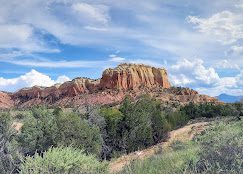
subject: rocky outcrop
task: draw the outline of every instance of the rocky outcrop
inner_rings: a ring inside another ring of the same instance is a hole
[[[6,109],[10,108],[14,106],[14,102],[13,101],[8,93],[0,92],[0,108],[2,109]]]
[[[167,75],[167,71],[164,69],[151,67],[151,66],[142,65],[130,64],[122,64],[117,67],[113,69],[108,69],[104,71],[100,82],[100,87],[103,89],[108,89],[129,90],[136,90],[140,88],[140,87],[144,87],[151,88],[161,86],[159,87],[165,88],[169,88],[170,86]]]
[[[94,80],[86,78],[77,78],[70,81],[66,82],[62,84],[57,84],[53,86],[44,88],[36,86],[29,88],[22,89],[17,92],[13,95],[14,100],[18,102],[19,103],[23,103],[28,101],[34,99],[44,100],[46,104],[51,104],[62,98],[68,97],[72,97],[77,96],[81,94],[93,92],[98,89],[99,84],[99,80]]]
[[[36,86],[29,88],[25,88],[11,94],[0,92],[0,108],[4,108],[19,107],[19,108],[30,107],[36,105],[63,106],[68,107],[74,107],[88,104],[93,105],[97,105],[112,104],[121,102],[127,94],[135,99],[144,94],[148,94],[164,102],[181,104],[191,102],[199,103],[204,102],[217,102],[217,99],[204,95],[197,94],[198,92],[188,88],[180,88],[170,87],[170,84],[168,80],[167,73],[165,69],[151,67],[151,66],[131,64],[122,64],[113,69],[108,69],[104,71],[101,79],[95,80],[84,78],[77,78],[67,82],[49,87],[42,87]]]

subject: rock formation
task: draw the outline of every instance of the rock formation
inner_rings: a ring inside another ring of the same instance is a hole
[[[102,89],[110,89],[135,90],[139,88],[140,87],[146,87],[151,88],[155,87],[160,86],[164,88],[169,88],[170,86],[170,82],[169,84],[167,76],[167,72],[165,69],[155,68],[150,66],[131,64],[122,64],[120,65],[114,69],[108,69],[104,71],[100,82],[100,85]]]
[[[0,107],[1,109],[5,109],[10,108],[14,106],[14,102],[13,101],[8,93],[0,92]]]
[[[130,64],[122,64],[113,69],[108,69],[104,71],[101,79],[95,80],[84,78],[77,78],[67,82],[49,87],[40,87],[36,86],[29,88],[25,88],[11,94],[0,92],[0,108],[9,108],[16,107],[20,108],[29,107],[36,105],[63,106],[68,107],[73,107],[88,104],[97,104],[101,105],[121,102],[126,95],[130,95],[134,98],[144,94],[148,94],[164,102],[188,103],[189,102],[217,102],[217,99],[204,95],[197,94],[198,92],[188,88],[180,88],[170,87],[167,75],[167,70],[144,65]]]

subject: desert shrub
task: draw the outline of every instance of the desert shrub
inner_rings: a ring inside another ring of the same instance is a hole
[[[26,119],[23,126],[21,130],[21,134],[18,135],[17,140],[21,148],[21,152],[26,155],[32,155],[36,152],[40,153],[46,150],[51,147],[55,147],[59,145],[67,146],[72,144],[75,147],[83,149],[87,152],[99,155],[101,147],[101,139],[98,128],[94,126],[89,125],[88,121],[80,118],[77,114],[73,113],[66,113],[59,109],[54,109],[54,111],[49,110],[43,107],[32,108],[32,115]]]
[[[232,104],[233,106],[233,108],[234,106],[237,112],[238,112],[239,116],[243,116],[243,102],[240,102]],[[242,101],[243,101],[243,100],[242,99]]]
[[[1,173],[8,173],[15,172],[18,166],[20,161],[19,160],[21,156],[17,153],[17,148],[13,142],[16,133],[13,129],[11,125],[12,125],[12,121],[11,117],[9,113],[1,113],[0,116],[0,169]]]
[[[107,167],[107,166],[106,162],[99,162],[95,157],[91,155],[87,155],[83,150],[72,148],[74,147],[59,147],[57,148],[51,148],[47,151],[40,155],[37,153],[32,157],[26,157],[26,158],[23,164],[21,165],[20,170],[20,174],[42,174],[46,173],[65,174],[99,174],[106,173]]]
[[[151,122],[152,112],[152,104],[151,99],[145,96],[136,102],[134,103],[130,103],[130,105],[126,107],[127,103],[125,101],[124,106],[121,106],[124,116],[123,138],[126,142],[128,152],[135,151],[139,149],[143,149],[153,144],[154,144],[153,135],[153,131]],[[123,109],[127,107],[126,111]]]
[[[111,151],[111,146],[107,143],[109,140],[110,139],[107,132],[107,125],[106,121],[104,117],[100,112],[100,107],[98,106],[87,106],[86,108],[87,112],[86,112],[85,116],[88,121],[89,125],[90,125],[93,127],[97,127],[99,130],[101,138],[101,150],[100,157],[103,159],[108,159],[110,155]]]
[[[174,129],[185,125],[190,119],[190,117],[183,112],[181,111],[175,111],[173,112],[172,112],[166,115],[166,118],[172,129]]]
[[[189,165],[190,167],[189,173],[216,173],[220,171],[222,173],[243,173],[243,134],[242,121],[240,122],[230,121],[232,122],[226,121],[228,122],[223,122],[217,123],[210,127],[210,129],[206,130],[204,134],[197,137],[195,140],[197,142],[201,145],[201,149],[199,159],[195,165]]]
[[[154,143],[157,143],[167,138],[167,134],[171,129],[171,125],[166,118],[166,114],[161,110],[160,105],[159,103],[154,103],[153,109],[152,109],[151,113],[152,115],[151,120],[153,132],[153,135]]]
[[[87,120],[82,120],[77,114],[73,113],[66,113],[62,112],[56,116],[56,120],[58,129],[58,134],[55,138],[55,143],[58,145],[66,146],[71,145],[77,148],[84,149],[86,152],[91,153],[98,155],[100,154],[101,150],[101,138],[100,134],[99,129],[98,127],[89,125]]]
[[[115,153],[115,151],[120,151],[122,148],[122,140],[121,123],[123,119],[123,115],[119,110],[114,108],[109,108],[105,107],[100,109],[100,114],[105,118],[106,124],[107,137],[105,138],[105,142],[108,146],[110,150],[110,153]]]
[[[238,109],[240,110],[240,104],[237,108],[235,104],[223,104],[205,103],[196,104],[192,103],[190,103],[186,105],[180,108],[182,109],[179,109],[187,115],[192,119],[204,117],[207,118],[219,117],[226,116],[234,116],[238,117],[240,112]]]
[[[129,152],[145,148],[160,141],[167,136],[166,134],[170,127],[163,113],[159,102],[147,96],[142,96],[138,101],[132,102],[127,96],[121,106],[120,109],[123,115],[123,119],[120,123],[122,124],[121,129],[122,135],[123,147]]]
[[[46,151],[49,147],[54,146],[56,145],[55,141],[55,137],[56,137],[58,133],[58,129],[56,121],[54,116],[52,112],[45,108],[41,107],[39,108],[33,108],[32,111],[32,116],[25,120],[24,124],[21,130],[21,134],[18,135],[17,140],[21,149],[22,153],[26,155],[33,155],[36,151],[39,152]]]
[[[227,174],[228,173],[242,173],[243,171],[243,147],[236,146],[232,145],[223,145],[221,146],[220,146],[216,149],[208,148],[207,151],[204,149],[200,156],[200,160],[198,160],[196,164],[192,165],[189,165],[191,169],[189,173],[215,173],[219,172]]]
[[[106,127],[108,133],[111,140],[112,141],[116,141],[118,135],[117,134],[119,130],[119,125],[123,119],[123,115],[118,109],[112,108],[102,108],[100,111],[102,116],[105,118],[107,126]],[[120,138],[119,136],[118,139]]]
[[[172,129],[166,119],[165,115],[162,111],[162,109],[159,102],[147,96],[142,96],[140,99],[134,102],[128,97],[126,97],[119,108],[119,109],[108,107],[107,106],[100,109],[100,114],[105,118],[106,124],[106,130],[108,138],[104,139],[106,144],[110,147],[111,153],[115,156],[125,152],[130,152],[135,151],[139,149],[143,149],[156,143],[160,141],[166,137],[168,130]]]

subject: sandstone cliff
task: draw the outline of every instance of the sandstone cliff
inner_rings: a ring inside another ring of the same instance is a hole
[[[1,109],[5,109],[10,108],[14,106],[14,102],[13,101],[8,93],[0,92],[0,107]]]
[[[165,88],[169,88],[170,84],[167,77],[167,71],[164,69],[156,68],[149,66],[144,65],[128,64],[122,64],[117,67],[113,69],[108,69],[104,71],[100,82],[100,85],[102,89],[114,89],[131,90],[135,90],[139,88],[140,87],[146,87],[151,88],[160,86],[161,87]]]
[[[127,64],[122,64],[113,69],[108,69],[104,71],[101,79],[95,80],[84,78],[77,78],[67,82],[49,87],[40,87],[36,86],[29,88],[25,88],[11,94],[5,93],[0,93],[0,108],[4,108],[19,107],[19,108],[30,107],[36,105],[63,106],[68,107],[73,107],[88,104],[94,105],[97,104],[101,105],[121,102],[126,95],[130,95],[131,97],[136,98],[144,94],[150,95],[162,101],[163,102],[181,104],[191,102],[218,102],[216,99],[205,95],[198,94],[198,92],[188,88],[178,88],[170,87],[170,83],[169,83],[166,70],[145,65]]]

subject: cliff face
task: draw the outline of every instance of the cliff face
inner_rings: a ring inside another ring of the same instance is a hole
[[[53,103],[62,98],[78,96],[80,94],[92,92],[96,90],[98,88],[99,80],[93,80],[85,78],[77,78],[70,81],[66,82],[62,84],[58,84],[53,86],[44,88],[42,87],[35,86],[30,88],[24,89],[22,89],[12,95],[12,98],[16,101],[23,103],[30,100],[34,99],[45,100],[45,102],[49,104]]]
[[[216,99],[205,95],[201,95],[196,91],[186,88],[178,88],[170,87],[170,83],[169,83],[166,70],[145,65],[127,64],[122,64],[113,69],[108,69],[104,71],[101,79],[95,80],[84,78],[77,78],[67,82],[49,87],[40,87],[36,86],[29,88],[22,89],[15,93],[10,94],[1,92],[0,95],[0,108],[6,108],[17,107],[21,108],[44,104],[44,105],[73,107],[88,104],[92,105],[97,104],[101,105],[121,102],[126,95],[130,95],[134,98],[138,97],[143,94],[148,94],[162,101],[167,102],[185,103],[192,102],[217,102]]]
[[[2,92],[0,92],[0,107],[1,109],[5,109],[10,108],[14,106],[14,103],[9,94]]]
[[[122,64],[117,67],[113,69],[108,69],[104,71],[100,82],[100,85],[102,89],[109,89],[130,90],[135,90],[139,88],[140,87],[145,87],[150,88],[159,86],[165,88],[169,88],[170,84],[167,77],[167,72],[165,69],[155,68],[150,66],[131,64]]]

